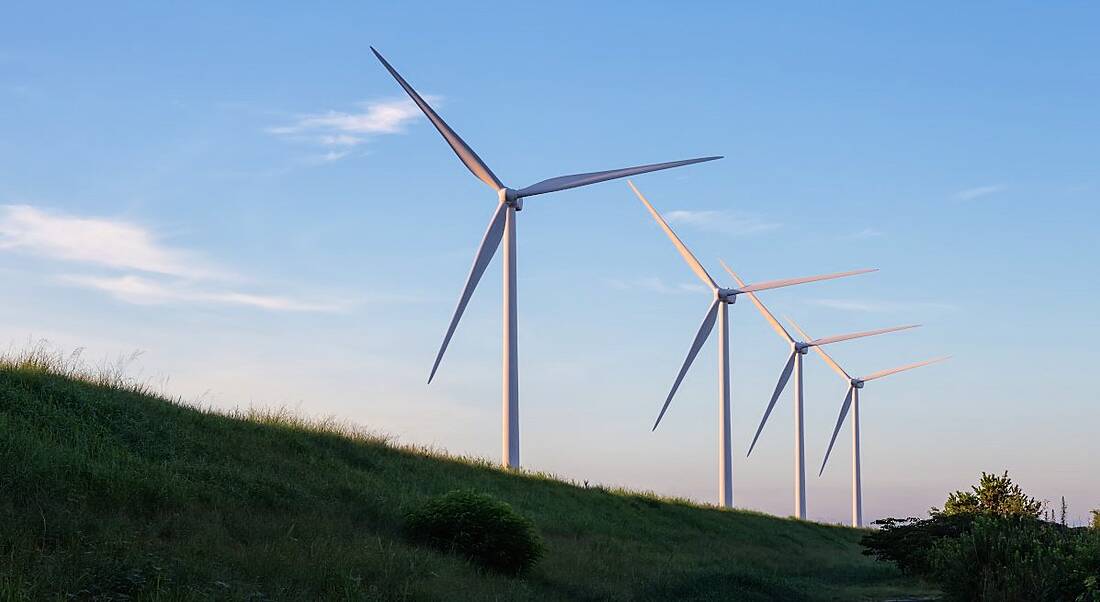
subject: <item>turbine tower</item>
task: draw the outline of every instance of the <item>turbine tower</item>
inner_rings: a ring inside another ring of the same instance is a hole
[[[716,156],[632,167],[614,170],[561,176],[548,179],[518,190],[506,187],[471,148],[464,142],[382,56],[378,51],[371,47],[373,53],[436,128],[461,161],[473,174],[496,192],[498,201],[451,320],[429,375],[428,382],[433,378],[471,296],[490,261],[503,240],[504,251],[503,270],[503,390],[502,462],[505,467],[516,468],[520,465],[517,315],[515,214],[522,209],[524,198],[592,184],[619,178],[722,158]]]
[[[852,495],[852,527],[863,527],[862,514],[861,468],[859,412],[859,393],[866,382],[949,359],[949,356],[940,357],[873,373],[863,377],[852,377],[846,372],[819,346],[812,347],[832,369],[848,383],[848,389],[819,473],[820,477],[828,460],[844,420],[850,407],[852,411]],[[805,338],[810,338],[794,321],[790,320],[792,326]]]
[[[682,366],[662,407],[652,430],[656,430],[683,379],[699,351],[710,335],[717,319],[719,330],[718,353],[719,449],[718,505],[724,508],[733,507],[731,444],[728,306],[735,303],[737,295],[816,281],[832,279],[875,271],[868,269],[745,285],[741,284],[738,288],[720,288],[660,215],[634,185],[628,180],[632,189],[676,248],[684,260],[700,280],[710,288],[714,297]]]
[[[795,340],[763,304],[754,293],[749,292],[748,296],[755,306],[776,332],[782,338],[790,345],[791,350],[776,386],[751,443],[747,455],[751,454],[763,429],[779,398],[793,374],[794,378],[794,390],[795,444],[794,449],[795,473],[794,502],[796,519],[806,520],[805,463],[803,404],[804,395],[803,357],[810,348],[914,328],[920,325],[908,325],[846,334],[811,340]],[[745,285],[742,279],[731,269],[723,263],[724,267],[741,287]]]

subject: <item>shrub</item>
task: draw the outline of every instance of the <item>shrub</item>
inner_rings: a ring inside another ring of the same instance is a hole
[[[873,522],[880,528],[862,537],[861,544],[865,549],[862,554],[872,556],[879,560],[893,562],[903,572],[910,575],[926,576],[931,570],[928,555],[934,544],[942,539],[955,538],[969,531],[975,518],[971,515],[944,515],[940,514],[926,519],[919,519],[912,517],[904,519],[888,518]]]
[[[881,528],[863,537],[864,554],[895,563],[904,572],[926,578],[938,585],[948,599],[1013,601],[1018,600],[1064,600],[1076,602],[1100,602],[1100,529],[1072,528],[1054,521],[1054,512],[1050,513],[1050,521],[1039,520],[1042,504],[1024,493],[1009,477],[983,473],[980,483],[968,492],[958,491],[950,495],[942,511],[932,508],[929,518],[885,519],[874,522]]]
[[[1054,587],[1049,581],[1047,566],[1054,565],[1059,569],[1061,556],[1040,546],[1033,545],[1039,533],[1028,524],[1009,525],[983,516],[975,521],[971,530],[957,537],[935,542],[929,553],[931,573],[950,599],[963,600],[1021,600],[1025,599],[1046,600],[1054,598]],[[1008,564],[1021,571],[1009,570]]]
[[[932,577],[951,600],[1097,600],[1090,591],[1090,580],[1100,573],[1100,539],[1085,529],[1072,529],[1059,524],[1023,518],[1003,518],[984,516],[976,518],[969,532],[953,538],[944,538],[934,543],[928,555]]]
[[[487,495],[468,490],[456,490],[430,499],[422,506],[406,514],[405,521],[406,534],[412,540],[448,552],[460,554],[477,563],[506,574],[520,574],[531,568],[543,555],[544,547],[540,537],[531,521],[515,512],[510,506]]]

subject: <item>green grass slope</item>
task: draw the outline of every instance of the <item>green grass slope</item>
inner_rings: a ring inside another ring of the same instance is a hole
[[[221,415],[145,394],[137,388],[63,375],[34,361],[0,365],[0,599],[203,600],[393,600],[402,599],[569,600],[840,600],[883,599],[922,592],[922,586],[859,553],[859,531],[750,513],[723,511],[646,495],[579,487],[546,477],[503,472],[488,465],[397,447],[348,429],[305,422],[287,416]],[[427,497],[457,488],[473,488],[503,499],[535,522],[548,547],[544,560],[525,578],[509,578],[484,571],[464,560],[407,544],[401,536],[402,513]]]

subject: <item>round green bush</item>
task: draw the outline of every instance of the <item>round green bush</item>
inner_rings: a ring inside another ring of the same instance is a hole
[[[488,495],[469,490],[456,490],[430,499],[420,507],[408,512],[405,518],[405,530],[411,540],[445,551],[459,554],[487,567],[508,574],[520,574],[534,565],[543,556],[543,543],[532,522],[519,514],[507,504]]]

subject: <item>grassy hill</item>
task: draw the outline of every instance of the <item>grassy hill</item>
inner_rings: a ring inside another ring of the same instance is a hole
[[[47,599],[159,600],[480,599],[511,600],[698,599],[765,600],[841,600],[884,599],[922,592],[924,587],[859,553],[860,531],[737,511],[723,511],[637,493],[580,487],[543,476],[506,473],[487,464],[398,447],[339,425],[307,423],[287,415],[225,415],[197,409],[152,395],[118,379],[77,377],[54,360],[38,357],[0,364],[0,600]],[[410,545],[401,536],[402,513],[427,497],[457,488],[472,488],[500,498],[534,521],[548,545],[545,559],[525,578],[510,578],[487,572],[461,559]]]

